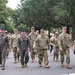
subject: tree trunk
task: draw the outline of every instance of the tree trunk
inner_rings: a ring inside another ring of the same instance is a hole
[[[50,39],[50,26],[48,29],[48,36]]]
[[[67,32],[69,35],[69,31],[70,27],[68,23],[68,21],[66,27],[67,25]]]
[[[72,39],[75,40],[75,25],[73,23],[72,28]]]

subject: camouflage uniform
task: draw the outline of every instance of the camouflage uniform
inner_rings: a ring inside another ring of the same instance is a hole
[[[54,55],[53,61],[54,60],[56,56],[56,61],[58,61],[59,51],[58,41],[59,41],[58,37],[55,37],[52,41],[53,45]]]
[[[49,47],[49,38],[47,36],[43,36],[43,38],[40,34],[36,39],[35,41],[37,44],[38,51],[38,55],[39,61],[38,61],[40,65],[42,64],[43,60],[44,57],[44,62],[45,66],[48,65],[49,61],[48,60],[48,55],[47,51]]]
[[[33,61],[35,57],[35,53],[37,52],[35,52],[33,47],[34,41],[35,40],[37,36],[36,33],[31,33],[28,35],[31,45],[31,57]]]
[[[63,64],[64,60],[64,55],[66,55],[66,63],[69,64],[70,62],[70,50],[69,52],[70,44],[70,38],[68,34],[67,33],[65,34],[61,33],[59,36],[59,48],[62,48],[62,51],[60,52],[61,58],[61,64]]]
[[[15,35],[14,33],[11,38],[11,46],[13,47],[14,57],[14,63],[18,62],[16,61],[17,57],[19,62],[19,53],[17,52],[18,42],[18,38],[21,36],[19,34]]]

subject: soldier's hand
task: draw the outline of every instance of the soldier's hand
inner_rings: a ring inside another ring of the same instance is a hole
[[[9,51],[11,49],[9,48],[6,50]]]
[[[20,51],[18,47],[17,49],[18,53]]]
[[[62,51],[62,48],[59,48],[60,51]]]
[[[33,46],[34,50],[36,47],[36,43],[34,43]]]

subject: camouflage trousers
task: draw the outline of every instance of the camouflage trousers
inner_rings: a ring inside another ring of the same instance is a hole
[[[70,62],[70,53],[69,48],[63,48],[63,49],[60,53],[61,59],[61,63],[65,62],[64,61],[64,57],[66,54],[66,63],[69,64]]]
[[[53,51],[54,49],[53,53],[54,51],[53,55],[54,53],[54,58],[53,59],[57,58],[55,59],[58,60],[59,54],[59,48],[58,47],[54,47]]]
[[[35,49],[31,48],[31,59],[34,59],[35,57],[35,53],[36,55]]]
[[[17,51],[17,47],[14,47],[13,49],[14,57],[14,61],[16,61],[18,59],[19,60],[20,53]]]
[[[38,61],[40,65],[43,61],[44,58],[44,64],[48,64],[49,63],[48,59],[48,55],[47,50],[40,50],[42,49],[38,50],[38,57],[39,61]]]

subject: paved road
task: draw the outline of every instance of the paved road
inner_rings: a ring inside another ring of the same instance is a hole
[[[29,61],[28,66],[27,68],[21,68],[21,64],[20,63],[14,64],[13,61],[13,53],[10,53],[9,57],[6,62],[6,67],[4,71],[3,72],[0,67],[0,71],[0,75],[62,75],[66,74],[67,75],[72,74],[70,73],[75,73],[75,60],[74,60],[75,58],[74,53],[73,55],[72,50],[70,54],[71,58],[71,63],[72,69],[68,69],[66,68],[66,64],[65,62],[65,67],[64,68],[60,67],[60,62],[56,62],[52,60],[53,56],[52,58],[53,54],[52,53],[50,54],[49,52],[49,60],[50,64],[49,62],[50,68],[51,69],[46,69],[44,66],[44,63],[43,66],[44,67],[39,68],[41,67],[38,67],[38,61],[37,63],[38,59],[36,56],[36,59],[34,63],[31,62],[31,58]],[[74,74],[74,75],[75,75],[75,74]]]

